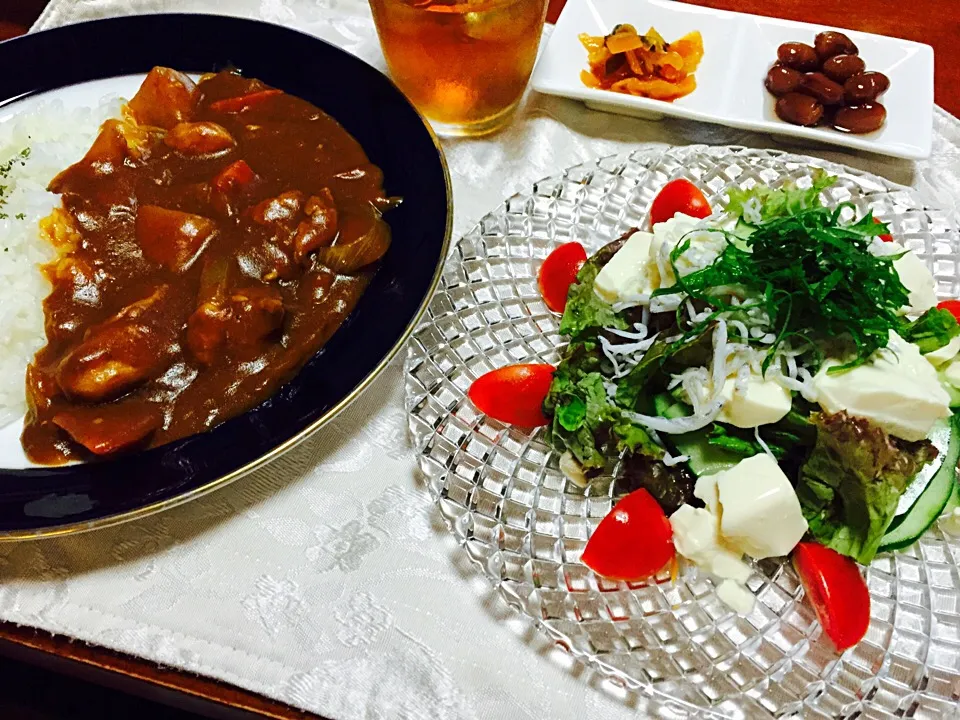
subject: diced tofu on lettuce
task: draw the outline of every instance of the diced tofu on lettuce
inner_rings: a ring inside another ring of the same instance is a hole
[[[570,292],[559,330],[572,340],[556,370],[543,408],[550,421],[547,431],[549,444],[558,452],[568,453],[589,476],[605,468],[613,458],[624,455],[624,478],[628,485],[646,488],[665,509],[673,510],[692,496],[692,479],[682,467],[666,467],[661,461],[665,452],[645,428],[626,417],[625,410],[632,409],[650,373],[659,366],[659,361],[665,342],[648,352],[649,359],[639,365],[629,377],[620,379],[615,397],[609,391],[610,361],[603,353],[598,336],[605,328],[627,329],[627,320],[594,293],[594,285],[597,274],[623,244],[629,234],[603,248],[586,262]],[[622,402],[621,391],[627,391],[630,397]]]
[[[576,340],[585,336],[595,336],[603,327],[626,328],[626,323],[614,310],[612,306],[601,299],[594,290],[595,281],[600,271],[624,244],[629,234],[601,249],[584,264],[578,274],[576,283],[571,286],[559,329],[560,333]]]
[[[868,420],[839,412],[834,414],[819,413],[812,416],[817,432],[816,444],[800,470],[797,494],[812,536],[820,543],[865,564],[871,562],[896,511],[899,499],[908,484],[923,466],[937,456],[937,450],[929,441],[907,442],[892,437]]]
[[[551,422],[548,430],[549,440],[555,449],[568,452],[588,471],[603,468],[609,457],[623,451],[659,458],[663,456],[663,449],[654,442],[644,428],[623,418],[621,408],[608,397],[601,369],[605,361],[597,336],[604,328],[626,329],[626,321],[593,291],[597,275],[629,238],[629,233],[600,250],[585,263],[569,293],[566,307],[561,320],[560,333],[570,336],[571,341],[555,373],[544,407]]]

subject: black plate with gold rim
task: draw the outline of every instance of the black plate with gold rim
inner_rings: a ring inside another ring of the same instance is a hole
[[[352,55],[310,35],[258,21],[209,15],[168,14],[106,19],[46,31],[0,43],[0,67],[14,70],[0,74],[0,103],[7,110],[24,97],[56,92],[79,84],[145,73],[158,64],[197,73],[230,67],[312,102],[332,116],[360,142],[371,161],[384,171],[387,193],[404,197],[403,203],[389,214],[393,243],[357,308],[329,342],[291,381],[258,407],[211,430],[153,449],[100,462],[61,467],[0,470],[0,539],[75,532],[138,517],[178,504],[221,486],[288,450],[342,410],[387,364],[413,329],[436,283],[450,238],[452,213],[448,172],[436,138],[411,104],[385,76]]]

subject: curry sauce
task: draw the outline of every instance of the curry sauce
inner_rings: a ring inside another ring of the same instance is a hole
[[[353,309],[390,242],[390,231],[380,214],[397,202],[384,195],[382,172],[369,161],[360,145],[332,118],[308,102],[229,71],[207,76],[195,84],[188,76],[166,68],[152,70],[121,118],[105,123],[87,155],[52,180],[50,190],[61,195],[63,205],[41,224],[59,256],[43,269],[54,289],[44,302],[46,343],[27,370],[28,411],[21,442],[33,462],[54,464],[166,443],[210,428],[266,400],[324,345]]]

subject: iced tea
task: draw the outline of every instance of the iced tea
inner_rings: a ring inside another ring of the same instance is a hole
[[[369,0],[383,50],[392,77],[399,87],[431,122],[438,133],[449,135],[480,135],[498,129],[507,119],[521,98],[534,66],[546,11],[546,0],[475,0],[466,2],[398,0]]]

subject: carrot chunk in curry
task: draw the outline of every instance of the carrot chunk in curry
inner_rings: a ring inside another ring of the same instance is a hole
[[[390,229],[380,215],[398,201],[385,195],[382,172],[369,161],[360,145],[333,119],[308,102],[229,71],[207,76],[195,83],[188,75],[166,68],[154,68],[120,118],[106,122],[84,158],[58,175],[49,186],[63,202],[40,226],[59,254],[44,269],[53,289],[44,302],[47,341],[27,371],[28,412],[21,441],[29,457],[37,463],[52,464],[163,444],[210,428],[264,401],[314,356],[349,315],[390,244]]]

